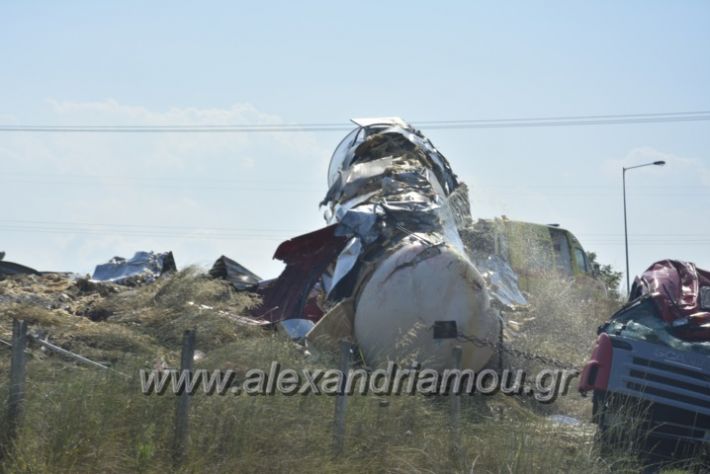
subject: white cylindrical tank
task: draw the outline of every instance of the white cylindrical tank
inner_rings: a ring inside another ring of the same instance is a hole
[[[480,370],[490,359],[494,352],[492,347],[480,347],[462,338],[435,338],[433,329],[436,321],[454,321],[459,334],[496,343],[500,328],[498,318],[491,313],[488,295],[481,277],[467,258],[450,245],[429,246],[421,241],[413,240],[382,261],[362,290],[355,303],[354,329],[356,338],[369,364],[378,366],[390,360],[400,364],[419,362],[422,366],[439,370],[452,366],[452,347],[459,345],[463,348],[462,367]]]

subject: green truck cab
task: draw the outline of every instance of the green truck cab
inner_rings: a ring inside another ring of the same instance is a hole
[[[521,290],[528,291],[535,285],[536,280],[554,274],[572,279],[583,275],[594,276],[594,271],[586,252],[577,238],[569,231],[556,224],[547,225],[511,220],[503,216],[492,219],[480,219],[473,224],[469,241],[474,243],[472,251],[480,255],[496,255],[507,261],[518,276],[518,283]]]

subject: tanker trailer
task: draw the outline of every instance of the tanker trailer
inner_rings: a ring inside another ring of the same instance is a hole
[[[274,309],[271,320],[305,317],[317,320],[306,309],[314,287],[320,287],[330,301],[350,301],[352,335],[368,365],[377,366],[391,360],[400,364],[419,362],[425,367],[437,369],[451,367],[452,347],[462,346],[462,367],[479,370],[492,358],[501,333],[501,319],[491,307],[487,285],[466,254],[458,229],[471,223],[467,187],[457,179],[445,157],[417,130],[399,118],[352,120],[357,126],[338,145],[332,157],[328,172],[328,192],[321,203],[328,227],[284,242],[274,256],[286,262],[287,267],[274,285],[265,292],[263,310]]]

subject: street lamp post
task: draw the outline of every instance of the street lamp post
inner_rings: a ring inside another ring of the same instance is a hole
[[[627,221],[626,191],[625,176],[627,171],[632,169],[649,166],[661,166],[665,165],[665,161],[657,161],[629,167],[622,167],[623,207],[624,205],[624,226],[625,244],[626,266],[627,297],[630,293],[630,285],[629,262],[628,230]]]

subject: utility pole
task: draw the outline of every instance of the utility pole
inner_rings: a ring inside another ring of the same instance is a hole
[[[626,182],[625,178],[627,170],[648,166],[662,166],[666,164],[665,161],[654,161],[656,162],[647,163],[630,167],[622,167],[622,181],[623,199],[624,221],[625,254],[626,270],[626,280],[627,298],[630,294],[630,281],[629,258],[628,232],[627,217],[626,188]]]

